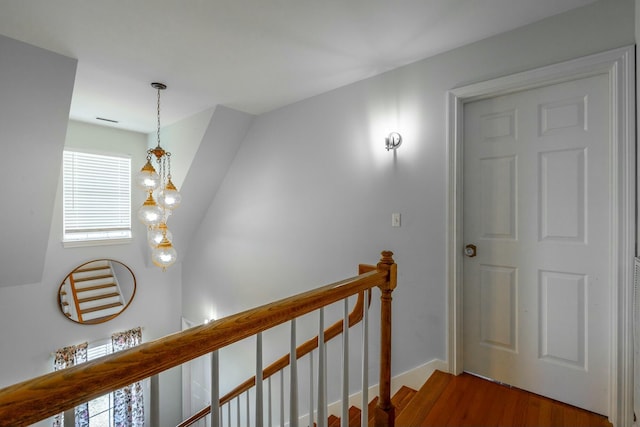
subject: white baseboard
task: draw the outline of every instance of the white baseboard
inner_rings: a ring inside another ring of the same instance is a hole
[[[440,370],[448,373],[448,366],[446,361],[435,359],[424,364],[396,376],[391,379],[391,395],[393,396],[403,385],[417,390],[422,386],[435,370]],[[349,396],[349,407],[354,406],[362,409],[362,391]],[[341,400],[328,405],[328,415],[341,416],[342,404]],[[379,388],[377,384],[370,387],[368,393],[368,400],[370,401],[379,394]],[[308,425],[308,414],[299,418],[299,425],[305,426]]]

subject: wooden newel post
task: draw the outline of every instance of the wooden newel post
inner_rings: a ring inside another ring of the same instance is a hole
[[[380,286],[381,294],[381,343],[379,393],[380,393],[378,403],[375,409],[375,427],[393,427],[395,424],[395,408],[391,401],[391,337],[392,313],[391,309],[392,293],[397,285],[397,266],[392,258],[393,254],[391,251],[383,251],[381,259],[377,265],[377,270],[387,272],[387,282],[382,286]]]

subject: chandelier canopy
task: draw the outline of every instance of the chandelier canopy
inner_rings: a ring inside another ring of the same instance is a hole
[[[177,260],[177,253],[171,242],[172,235],[167,226],[167,221],[173,210],[181,204],[181,196],[171,179],[171,153],[163,149],[160,144],[160,91],[166,89],[167,85],[155,82],[150,85],[157,90],[157,146],[148,150],[145,164],[137,175],[135,180],[139,187],[149,193],[138,213],[138,218],[147,226],[148,234],[147,239],[152,250],[151,258],[154,264],[165,270]],[[155,158],[157,169],[152,163]]]

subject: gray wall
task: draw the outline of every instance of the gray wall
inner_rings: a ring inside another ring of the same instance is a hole
[[[3,153],[0,157],[0,190],[4,204],[0,232],[0,287],[39,282],[42,278],[45,257],[55,193],[57,175],[61,160],[77,61],[0,35],[0,145]],[[26,259],[30,259],[28,268],[24,265]]]
[[[260,116],[256,118],[189,249],[189,257],[183,261],[183,315],[195,321],[225,315],[353,275],[359,262],[375,263],[382,249],[392,250],[399,265],[399,284],[394,296],[393,372],[394,376],[434,359],[446,360],[447,312],[445,256],[447,172],[445,94],[449,89],[634,43],[634,0],[600,2],[406,66]],[[241,378],[239,363],[251,363],[252,357],[236,352],[220,362],[225,371]],[[396,154],[384,151],[384,137],[391,131],[400,131],[405,141]],[[282,353],[270,342],[280,340],[286,333],[276,333],[273,340],[268,340],[265,362]],[[391,213],[402,213],[402,227],[391,228]],[[317,331],[299,327],[300,340],[308,338]],[[330,401],[338,399],[338,389],[330,389]],[[354,351],[354,364],[360,354]]]

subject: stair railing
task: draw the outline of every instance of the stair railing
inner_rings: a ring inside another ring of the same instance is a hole
[[[74,310],[76,313],[77,318],[79,322],[83,321],[81,309],[80,308],[79,299],[76,288],[73,273],[68,275],[69,287],[71,294],[72,299],[74,306]]]
[[[264,370],[261,365],[262,332],[289,321],[292,322],[292,354],[296,352],[296,357],[287,359],[297,360],[298,352],[295,342],[295,319],[316,310],[320,310],[321,326],[319,336],[319,371],[327,360],[322,361],[325,338],[323,323],[323,308],[339,301],[345,300],[345,322],[351,324],[346,302],[350,296],[358,295],[377,286],[381,291],[381,339],[379,398],[375,411],[375,426],[393,426],[395,416],[390,394],[391,364],[391,295],[397,284],[397,268],[390,251],[383,251],[381,261],[374,268],[361,267],[361,271],[371,270],[358,276],[325,286],[239,313],[116,353],[63,370],[57,371],[0,389],[0,426],[26,426],[65,411],[83,403],[136,382],[153,376],[206,354],[212,353],[212,383],[211,402],[219,402],[218,350],[248,337],[256,336],[258,360],[256,364],[256,427],[262,426],[262,380]],[[212,418],[212,426],[220,425],[219,408],[215,408],[219,415]],[[322,400],[319,396],[318,425],[322,425],[320,406]],[[292,425],[297,424],[297,419],[291,419]],[[319,394],[324,393],[319,384]]]
[[[356,301],[351,311],[348,316],[348,327],[351,328],[360,322],[364,316],[364,310],[368,310],[371,302],[371,294],[367,291],[367,307],[365,307],[365,291],[359,293]],[[233,400],[238,398],[256,386],[256,376],[253,376],[242,383],[220,398],[219,402],[219,406],[229,405]],[[272,376],[282,372],[291,362],[290,352],[263,369],[262,380],[269,380]],[[296,348],[296,359],[300,359],[317,349],[319,345],[319,337],[315,336]],[[211,406],[209,405],[182,422],[175,427],[188,427],[211,414]],[[325,343],[342,334],[344,321],[340,320],[324,330],[324,341]],[[359,265],[359,274],[363,274],[376,270],[376,266],[364,265]],[[313,408],[313,404],[310,404],[309,408]],[[313,400],[313,394],[311,393],[312,402]]]

